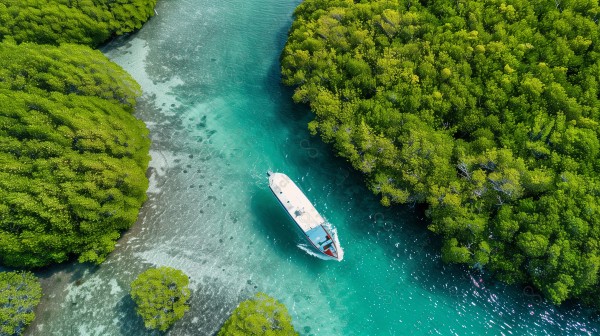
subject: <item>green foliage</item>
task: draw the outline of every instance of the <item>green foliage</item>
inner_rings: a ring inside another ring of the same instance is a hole
[[[149,160],[149,146],[148,131],[143,123],[130,114],[141,89],[130,76],[100,53],[83,46],[65,45],[58,47],[29,44],[14,45],[2,43],[0,49],[0,195],[0,264],[22,267],[36,267],[64,261],[72,254],[79,256],[79,260],[100,263],[114,247],[116,239],[135,222],[140,206],[145,200],[148,183],[145,173]]]
[[[33,42],[43,44],[75,43],[96,46],[105,41],[113,35],[121,35],[139,29],[154,13],[155,0],[4,0],[0,0],[0,40],[12,40],[18,43],[25,42]]]
[[[430,229],[444,238],[442,256],[445,261],[484,266],[506,282],[532,282],[557,304],[569,298],[586,298],[598,293],[600,260],[600,103],[600,30],[597,25],[600,8],[597,1],[542,1],[536,0],[468,1],[439,0],[418,2],[397,0],[345,1],[306,0],[299,5],[282,57],[282,75],[285,83],[296,87],[294,101],[308,103],[316,116],[309,124],[310,132],[319,134],[366,176],[370,189],[381,196],[381,204],[406,203],[427,203]]]
[[[299,335],[294,329],[291,323],[291,318],[286,307],[275,299],[264,293],[257,293],[254,297],[240,303],[229,318],[224,324],[218,334],[218,336],[240,336],[257,335],[282,336]]]
[[[456,238],[451,238],[450,240],[446,241],[444,246],[442,248],[443,261],[449,263],[468,263],[471,261],[471,257],[469,249],[465,247],[458,246],[458,242]]]
[[[191,294],[189,287],[189,278],[182,271],[169,267],[150,268],[140,274],[131,284],[131,290],[130,294],[137,306],[136,311],[143,319],[147,329],[157,329],[161,331],[165,331],[184,315],[189,309],[188,301]]]
[[[0,89],[6,89],[16,91],[23,91],[34,94],[45,95],[51,92],[56,92],[64,95],[93,96],[123,105],[131,113],[137,98],[141,93],[139,85],[120,67],[108,59],[101,53],[86,47],[69,44],[56,48],[38,45],[30,43],[18,46],[4,42],[0,47]]]
[[[27,325],[28,325],[35,319],[34,309],[40,301],[42,294],[41,286],[37,278],[31,272],[0,272],[0,335],[4,336],[21,335]]]
[[[141,91],[139,85],[122,69],[99,52],[68,42],[96,46],[114,35],[120,35],[138,29],[152,14],[156,0],[0,0],[0,127],[0,264],[18,267],[37,267],[64,261],[72,255],[78,255],[81,262],[102,262],[113,249],[121,232],[132,225],[146,196],[149,141],[145,125],[131,115]],[[0,273],[0,335],[19,335],[34,318],[33,309],[41,297],[40,285],[31,273],[5,273]],[[61,46],[39,46],[31,42]]]

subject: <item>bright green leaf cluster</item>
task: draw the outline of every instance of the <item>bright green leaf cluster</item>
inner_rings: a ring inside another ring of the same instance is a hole
[[[182,271],[168,267],[150,268],[139,275],[131,284],[131,290],[130,294],[137,306],[136,311],[143,318],[146,328],[151,329],[157,329],[161,331],[165,331],[184,315],[189,309],[188,301],[191,294],[189,287],[189,278]]]
[[[252,335],[285,336],[300,335],[294,330],[291,319],[286,307],[275,299],[264,293],[257,293],[254,297],[240,303],[218,333],[218,336],[245,336]]]
[[[282,56],[282,72],[285,84],[296,86],[294,101],[309,104],[317,117],[307,125],[313,134],[318,134],[367,177],[368,184],[384,205],[395,203],[427,203],[430,229],[444,237],[443,260],[485,267],[507,282],[531,282],[556,303],[572,298],[599,298],[600,244],[600,32],[598,24],[600,9],[597,1],[502,0],[494,1],[306,0],[299,7]]]
[[[0,196],[0,264],[22,267],[36,267],[64,261],[71,255],[79,255],[79,261],[102,262],[108,253],[112,251],[119,234],[135,222],[140,206],[145,200],[148,181],[145,175],[149,160],[148,152],[150,143],[145,125],[131,114],[140,89],[137,83],[122,69],[99,52],[83,46],[65,44],[59,47],[31,44],[14,45],[3,42],[0,46]]]
[[[0,272],[0,335],[6,336],[21,335],[27,325],[33,321],[35,316],[34,309],[40,301],[42,294],[41,286],[37,278],[30,272]]]
[[[14,0],[1,0],[0,5],[0,40],[11,39],[18,43],[25,42],[33,42],[43,44],[75,43],[96,46],[105,41],[113,35],[121,35],[139,29],[154,13],[155,0]]]

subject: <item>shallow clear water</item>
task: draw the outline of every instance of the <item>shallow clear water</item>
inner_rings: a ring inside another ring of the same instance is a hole
[[[493,282],[484,275],[454,267],[446,267],[440,262],[438,241],[427,229],[419,211],[409,208],[383,209],[344,162],[334,157],[333,151],[306,132],[309,110],[291,103],[291,91],[280,85],[278,60],[291,20],[291,13],[299,1],[197,0],[160,0],[157,15],[137,34],[106,45],[104,52],[136,77],[145,91],[138,114],[149,126],[152,140],[149,198],[136,225],[124,235],[115,251],[102,266],[63,265],[40,273],[46,293],[29,335],[147,335],[128,297],[129,282],[146,267],[165,265],[183,269],[192,279],[193,294],[190,312],[170,330],[171,335],[213,335],[239,302],[260,290],[285,302],[301,335],[386,335],[431,334],[447,335],[600,334],[600,322],[578,306],[556,308],[546,303],[530,288],[507,287]],[[265,172],[269,169],[286,173],[300,185],[324,216],[336,225],[345,254],[343,262],[324,261],[310,256],[296,245],[304,243],[269,191]]]

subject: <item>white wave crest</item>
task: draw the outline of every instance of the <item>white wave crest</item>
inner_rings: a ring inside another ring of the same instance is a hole
[[[331,230],[333,237],[332,237],[336,247],[337,247],[338,251],[338,261],[342,261],[344,256],[344,251],[339,241],[337,230],[336,228],[331,229]]]
[[[312,248],[304,244],[297,244],[297,247],[304,251],[306,253],[310,255],[318,258],[324,260],[331,260],[331,258],[323,256],[322,254],[317,253],[312,250]]]

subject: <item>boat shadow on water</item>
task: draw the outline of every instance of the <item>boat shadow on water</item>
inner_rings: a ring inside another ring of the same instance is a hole
[[[313,271],[318,272],[324,268],[324,261],[314,257],[297,246],[301,244],[309,244],[301,234],[292,221],[277,202],[278,202],[269,190],[266,184],[264,189],[258,188],[255,190],[251,199],[250,209],[257,220],[257,231],[262,234],[265,241],[265,245],[272,249],[273,253],[282,259],[289,259],[297,261],[307,268]]]

